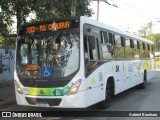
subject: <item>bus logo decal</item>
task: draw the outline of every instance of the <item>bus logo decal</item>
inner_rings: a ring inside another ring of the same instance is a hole
[[[52,77],[52,71],[53,71],[52,67],[44,67],[43,70],[43,76],[46,77]]]

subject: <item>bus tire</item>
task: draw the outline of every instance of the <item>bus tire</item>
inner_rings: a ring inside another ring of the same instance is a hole
[[[104,100],[99,103],[99,108],[101,109],[105,109],[109,107],[111,101],[112,93],[112,87],[110,83],[107,83],[105,95],[105,100]]]
[[[141,83],[138,87],[141,89],[145,89],[146,88],[147,80],[147,71],[145,69],[143,79],[143,83]]]

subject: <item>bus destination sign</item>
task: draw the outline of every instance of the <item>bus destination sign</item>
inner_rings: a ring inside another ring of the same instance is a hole
[[[59,30],[66,29],[78,27],[78,20],[74,21],[61,21],[49,23],[42,23],[37,25],[37,24],[30,26],[29,25],[26,29],[26,34],[33,34],[39,32],[41,32],[54,31]],[[70,23],[73,22],[72,24]]]

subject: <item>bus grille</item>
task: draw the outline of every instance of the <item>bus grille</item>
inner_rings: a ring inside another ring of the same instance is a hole
[[[58,106],[62,100],[63,99],[58,98],[54,98],[50,99],[46,98],[35,98],[25,97],[25,98],[29,104],[34,105],[35,105],[39,102],[43,102],[47,103],[51,106]]]

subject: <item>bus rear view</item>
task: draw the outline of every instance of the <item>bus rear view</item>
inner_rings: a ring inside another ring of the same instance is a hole
[[[16,94],[17,104],[22,105],[40,106],[47,107],[85,107],[85,102],[84,98],[85,94],[84,92],[77,92],[83,89],[82,83],[83,84],[82,80],[82,76],[79,71],[80,71],[80,25],[79,18],[73,18],[71,19],[57,19],[40,22],[29,24],[22,25],[19,31],[17,43],[16,60],[15,82],[16,90]],[[82,86],[80,90],[80,85]]]

